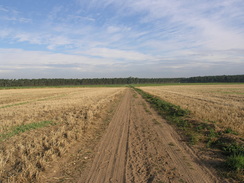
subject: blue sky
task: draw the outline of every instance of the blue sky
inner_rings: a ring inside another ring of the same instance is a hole
[[[0,78],[84,78],[107,77],[188,77],[192,76],[244,74],[244,0],[238,0],[122,0],[34,0],[0,0]]]

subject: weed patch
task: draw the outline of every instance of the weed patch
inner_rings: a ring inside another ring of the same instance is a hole
[[[244,158],[244,147],[239,144],[235,143],[231,143],[227,144],[223,143],[222,145],[222,149],[223,149],[226,155],[231,156],[235,156],[239,155],[237,156],[243,156]]]
[[[191,131],[189,132],[187,132],[186,135],[190,144],[193,145],[197,144],[199,141],[199,135],[198,134]]]
[[[11,131],[9,133],[1,134],[0,135],[0,141],[7,139],[11,137],[27,131],[39,128],[45,127],[52,124],[52,122],[50,121],[42,121],[40,122],[27,124],[14,127],[12,127]]]
[[[234,170],[238,172],[244,171],[244,156],[242,155],[234,155],[232,156],[231,156],[227,159],[226,164],[226,165],[229,169]]]
[[[225,128],[227,129],[223,132],[225,133],[230,134],[238,135],[238,133],[234,131],[229,127],[230,128]]]

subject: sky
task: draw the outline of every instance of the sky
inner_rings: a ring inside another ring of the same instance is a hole
[[[213,75],[227,75],[244,74],[244,0],[238,0],[0,0],[0,79],[41,78],[106,78],[121,77],[160,78],[185,77]]]

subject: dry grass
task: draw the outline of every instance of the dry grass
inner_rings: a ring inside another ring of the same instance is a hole
[[[41,181],[41,173],[52,163],[56,161],[66,153],[67,153],[74,143],[78,141],[81,143],[85,140],[87,136],[91,135],[93,130],[97,128],[99,122],[101,122],[100,117],[101,113],[106,113],[107,106],[111,105],[115,99],[123,93],[124,88],[59,88],[46,89],[32,89],[0,90],[0,135],[10,133],[14,128],[44,121],[51,121],[52,123],[44,127],[29,130],[8,137],[0,141],[0,182],[36,182]]]
[[[244,85],[240,84],[241,85],[199,85],[167,86],[145,87],[140,87],[145,91],[151,94],[158,96],[164,100],[174,104],[182,107],[182,108],[190,110],[193,114],[195,118],[206,121],[216,123],[220,127],[226,128],[230,128],[237,132],[242,136],[244,136],[244,126],[243,122],[244,116]]]

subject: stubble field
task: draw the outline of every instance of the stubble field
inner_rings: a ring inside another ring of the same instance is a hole
[[[243,121],[244,117],[244,84],[230,85],[222,85],[187,85],[165,86],[141,87],[141,89],[149,93],[157,96],[168,102],[173,104],[178,105],[184,109],[187,109],[191,111],[193,116],[198,120],[202,120],[208,122],[216,124],[220,127],[226,128],[230,128],[239,133],[242,137],[244,134],[244,125]]]
[[[44,88],[42,89],[24,89],[0,90],[0,178],[0,182],[34,182],[41,180],[40,173],[44,171],[50,163],[56,161],[77,142],[82,144],[84,140],[93,134],[102,122],[101,117],[108,112],[107,107],[113,104],[116,99],[123,93],[124,88]]]
[[[217,175],[213,167],[209,166],[214,161],[216,157],[199,156],[198,150],[192,150],[168,123],[151,108],[142,97],[131,88],[119,87],[121,88],[93,87],[91,88],[48,88],[14,89],[0,90],[0,182],[98,182],[102,182],[126,180],[126,182],[161,182],[195,182],[201,177],[202,182],[224,182],[224,178]],[[237,132],[243,137],[244,129],[244,85],[195,85],[149,86],[139,87],[144,91],[157,96],[163,100],[182,107],[191,111],[190,118],[213,124],[222,129],[229,128]]]

